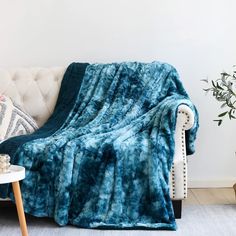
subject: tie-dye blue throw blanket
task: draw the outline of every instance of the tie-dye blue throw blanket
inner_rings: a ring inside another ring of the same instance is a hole
[[[158,62],[149,63],[127,62],[126,63],[92,64],[72,63],[68,68],[63,79],[57,103],[54,112],[44,126],[32,134],[12,138],[0,144],[0,153],[10,153],[12,164],[23,165],[26,169],[26,177],[21,183],[22,194],[25,211],[35,216],[44,217],[53,217],[59,225],[70,224],[86,228],[147,228],[176,230],[176,225],[169,193],[169,173],[173,159],[175,145],[174,136],[178,106],[183,103],[192,108],[196,118],[194,126],[187,134],[187,150],[188,154],[194,153],[194,142],[198,125],[197,120],[197,113],[181,83],[175,69],[170,65]],[[13,199],[11,187],[1,185],[1,196],[8,196]]]

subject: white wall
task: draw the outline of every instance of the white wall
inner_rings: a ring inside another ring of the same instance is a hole
[[[222,127],[218,127],[212,120],[216,117],[218,104],[209,96],[205,96],[202,90],[203,84],[200,80],[206,78],[215,79],[223,69],[231,69],[232,64],[236,64],[236,22],[235,18],[236,0],[200,0],[196,1],[182,0],[175,1],[171,0],[76,0],[0,0],[0,66],[6,67],[23,66],[43,66],[66,65],[72,61],[105,62],[130,60],[151,61],[155,60],[166,61],[176,66],[187,89],[193,101],[199,109],[201,126],[196,145],[196,154],[189,158],[189,178],[192,186],[222,186],[231,185],[236,179],[236,158],[235,154],[236,148],[236,122],[225,122]]]

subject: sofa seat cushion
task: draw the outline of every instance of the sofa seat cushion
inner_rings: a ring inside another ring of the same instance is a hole
[[[0,142],[1,142],[11,137],[34,132],[38,127],[36,123],[32,117],[21,109],[19,106],[12,102],[12,100],[6,96],[2,95],[0,95]]]

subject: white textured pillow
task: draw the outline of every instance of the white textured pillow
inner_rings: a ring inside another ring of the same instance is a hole
[[[1,95],[0,96],[0,142],[11,137],[20,135],[34,132],[38,127],[36,123],[31,116],[23,111],[20,107],[13,103],[11,99],[5,96]]]

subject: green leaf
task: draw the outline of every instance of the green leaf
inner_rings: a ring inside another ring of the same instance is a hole
[[[225,72],[222,72],[221,75],[224,76],[229,76],[231,75]]]
[[[229,112],[229,117],[230,121],[233,117],[233,119],[236,119],[236,117],[233,115],[231,114],[235,112],[235,110],[231,109]]]
[[[224,108],[227,104],[224,102],[221,106],[221,108]]]
[[[213,80],[211,82],[214,88],[216,88],[216,86]]]
[[[224,112],[218,115],[218,117],[222,117],[226,115],[228,112],[227,110],[226,112]]]
[[[222,119],[218,120],[212,120],[218,122],[218,126],[220,126],[222,123]]]
[[[223,89],[219,84],[218,81],[216,84],[218,89],[224,90]]]
[[[201,79],[203,80],[199,80],[207,83],[209,82],[208,79]]]

